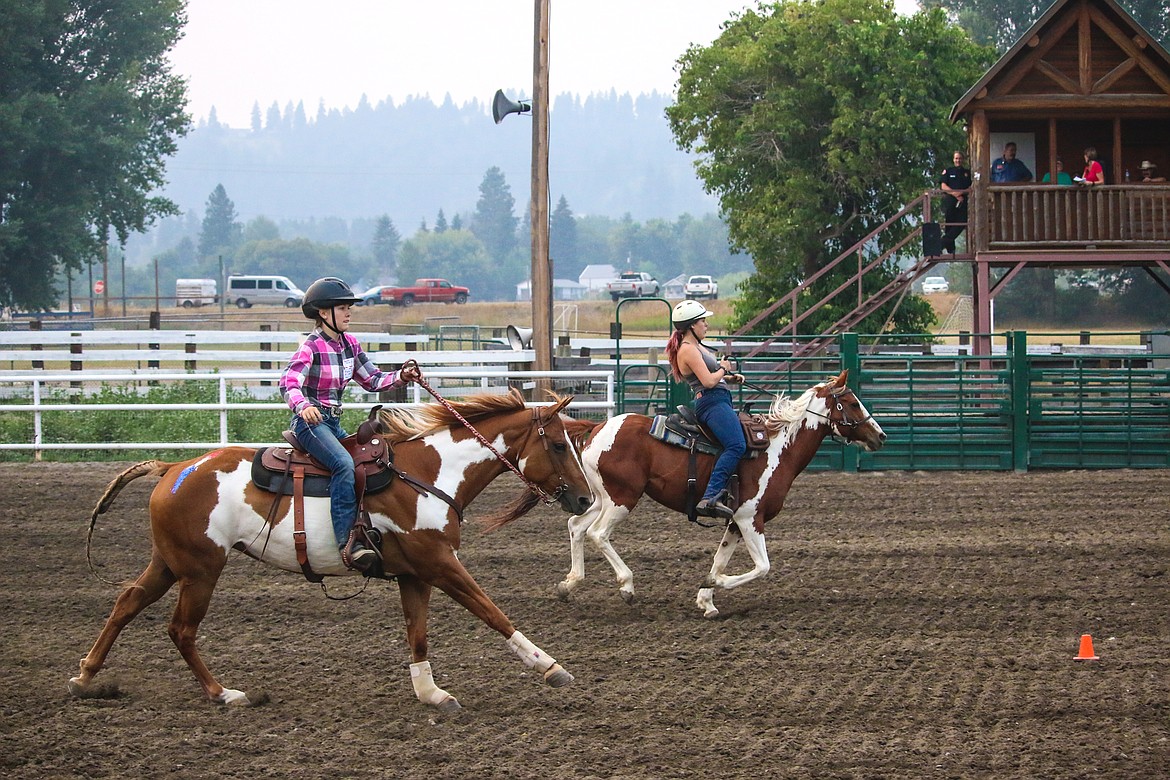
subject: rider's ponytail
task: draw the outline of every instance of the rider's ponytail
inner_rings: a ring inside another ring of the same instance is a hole
[[[680,382],[684,380],[678,364],[677,355],[686,331],[676,329],[672,334],[666,345],[665,350],[666,356],[670,365],[673,378]]]

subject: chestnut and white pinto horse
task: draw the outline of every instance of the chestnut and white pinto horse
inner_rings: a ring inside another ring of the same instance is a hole
[[[740,463],[740,503],[728,524],[710,570],[698,592],[696,602],[707,619],[719,615],[714,603],[714,588],[733,589],[768,574],[770,567],[763,525],[780,512],[793,481],[811,461],[824,439],[831,434],[871,451],[879,450],[887,436],[846,383],[847,370],[811,388],[795,399],[777,398],[765,418],[770,436],[769,447],[758,456]],[[667,508],[686,512],[689,451],[652,438],[648,433],[652,420],[642,414],[618,415],[590,432],[580,423],[570,424],[570,433],[580,440],[587,439],[582,452],[585,471],[598,498],[590,510],[568,521],[571,545],[571,569],[556,592],[566,601],[585,579],[583,540],[586,533],[613,568],[622,598],[628,603],[635,601],[633,574],[609,541],[614,527],[628,516],[644,493]],[[726,574],[726,568],[741,539],[746,546],[754,568],[741,574]],[[699,455],[697,481],[701,489],[709,477],[715,456]],[[488,521],[493,529],[515,518],[503,516]]]
[[[294,542],[294,519],[291,498],[283,496],[270,524],[269,511],[274,497],[253,485],[249,477],[255,450],[229,447],[178,464],[150,460],[128,468],[111,482],[92,513],[90,530],[126,484],[144,475],[162,477],[149,499],[153,550],[149,566],[118,597],[110,617],[68,687],[75,696],[104,695],[93,682],[119,633],[136,615],[178,583],[179,595],[168,632],[210,701],[229,704],[253,704],[246,693],[223,687],[205,666],[196,649],[196,636],[218,579],[233,548],[285,571],[300,572]],[[379,414],[400,470],[449,494],[459,511],[434,494],[422,494],[401,479],[363,500],[374,525],[382,534],[381,553],[384,571],[398,580],[412,662],[410,672],[416,698],[445,712],[459,710],[458,700],[435,684],[427,654],[427,613],[432,587],[438,587],[503,636],[509,649],[555,688],[568,684],[574,677],[517,630],[457,559],[460,542],[459,512],[508,466],[459,423],[451,411],[435,404],[412,414]],[[516,391],[508,395],[484,395],[451,405],[530,481],[557,499],[565,511],[581,514],[593,501],[577,450],[565,430],[560,412],[572,398],[559,396],[550,407],[528,409]],[[310,564],[317,573],[335,576],[357,575],[342,564],[330,520],[328,498],[305,497],[305,527]]]

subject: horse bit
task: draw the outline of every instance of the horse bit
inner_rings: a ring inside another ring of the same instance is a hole
[[[559,482],[558,490],[550,494],[531,480],[524,474],[501,453],[444,398],[427,383],[420,375],[414,381],[422,387],[430,394],[470,431],[475,438],[523,481],[529,490],[535,494],[544,503],[550,505],[557,502],[569,487],[559,462],[553,461]],[[539,409],[532,409],[533,421],[542,444],[547,453],[549,446],[544,425],[541,423]],[[404,363],[402,369],[412,364],[417,369],[417,363],[412,360]]]

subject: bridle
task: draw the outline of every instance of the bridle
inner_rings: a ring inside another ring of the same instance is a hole
[[[849,439],[840,431],[839,427],[851,428],[854,432],[862,425],[872,419],[872,414],[867,413],[864,418],[857,420],[852,419],[849,415],[841,401],[842,396],[851,395],[856,399],[855,393],[847,387],[835,392],[829,391],[829,397],[833,403],[828,405],[830,413],[824,414],[810,410],[805,413],[824,419],[829,423],[831,436],[843,443],[847,443]],[[832,419],[834,408],[839,413],[841,420]]]
[[[427,383],[422,377],[418,376],[414,381],[430,394],[456,418],[460,423],[464,425],[481,444],[495,455],[495,457],[519,477],[531,491],[545,504],[551,504],[559,502],[561,496],[570,488],[559,462],[554,458],[549,458],[557,474],[559,485],[552,495],[528,478],[519,468],[510,461],[492,444],[444,398]],[[545,425],[538,408],[533,408],[531,425],[535,430],[547,454],[549,450],[549,444],[546,434]],[[417,363],[409,360],[403,367],[413,363],[417,369]]]

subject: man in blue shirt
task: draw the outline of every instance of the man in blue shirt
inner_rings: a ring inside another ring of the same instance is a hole
[[[1013,141],[1005,144],[1003,155],[992,162],[991,169],[991,183],[1005,183],[1028,182],[1033,180],[1033,175],[1026,165],[1016,157],[1017,145]]]

